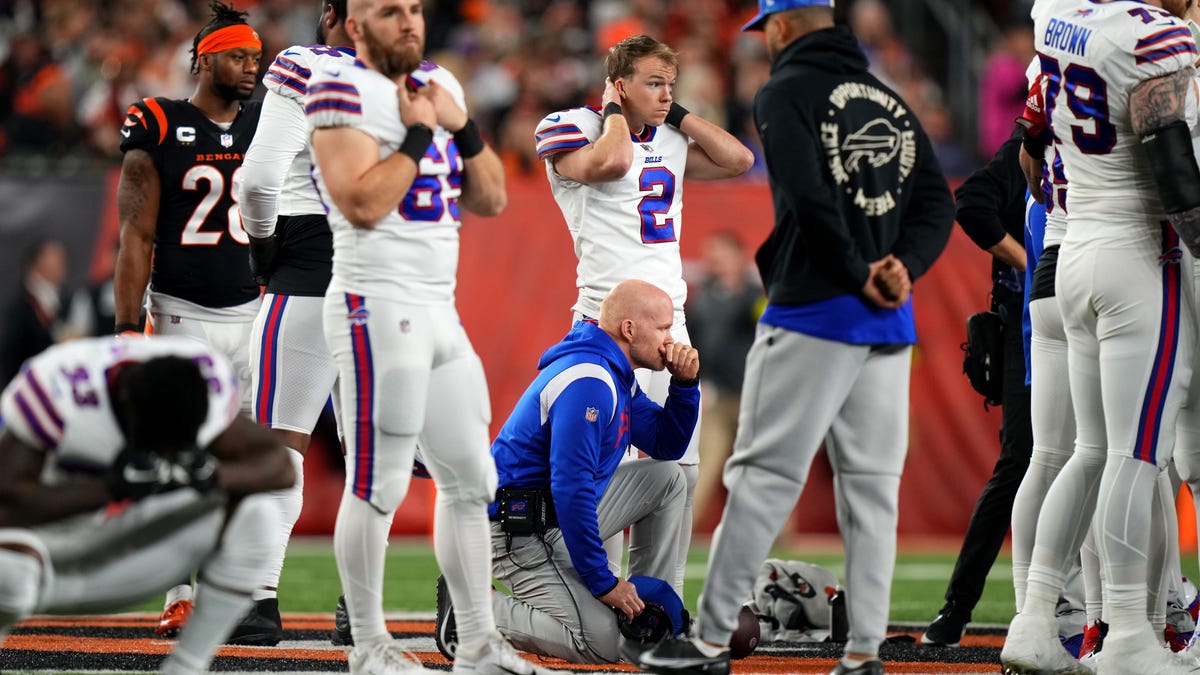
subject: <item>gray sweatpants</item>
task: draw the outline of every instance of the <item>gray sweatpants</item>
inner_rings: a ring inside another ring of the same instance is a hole
[[[727,645],[743,603],[750,596],[758,569],[799,498],[820,445],[824,440],[833,472],[838,521],[846,551],[846,585],[850,633],[846,651],[875,654],[885,637],[895,556],[899,482],[907,451],[911,346],[876,347],[838,343],[763,324],[748,355],[735,447],[725,466],[723,480],[729,494],[714,540],[699,610],[700,638]]]
[[[498,523],[492,523],[492,574],[511,590],[515,598],[499,592],[492,595],[497,628],[520,650],[563,659],[575,663],[610,663],[619,660],[619,633],[614,611],[593,596],[573,566],[559,529],[552,529],[543,536],[513,536],[510,549]],[[597,511],[601,539],[607,538],[636,523],[631,536],[629,558],[629,576],[644,575],[672,581],[676,570],[677,542],[685,495],[685,478],[677,462],[646,460],[620,464],[599,503]]]

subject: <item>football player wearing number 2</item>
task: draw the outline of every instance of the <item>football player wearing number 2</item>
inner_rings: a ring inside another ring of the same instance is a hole
[[[544,118],[535,129],[537,157],[545,161],[550,186],[574,241],[579,295],[573,309],[577,319],[597,319],[601,302],[620,281],[636,278],[650,282],[670,294],[675,310],[672,333],[675,341],[691,345],[684,318],[687,287],[683,279],[679,243],[682,230],[683,179],[718,179],[738,176],[753,166],[753,153],[729,133],[674,102],[673,94],[678,68],[675,50],[642,34],[622,40],[611,48],[605,60],[606,82],[600,108],[587,107],[556,112]],[[686,505],[681,526],[679,569],[672,585],[682,594],[683,567],[691,537],[691,502],[698,475],[699,454],[695,432],[680,463],[688,479]],[[638,386],[660,406],[666,401],[669,374],[637,369]],[[619,550],[606,542],[611,562],[620,560]]]
[[[1049,488],[1039,517],[1023,610],[1012,622],[1001,657],[1006,673],[1089,673],[1058,645],[1055,609],[1067,556],[1078,550],[1093,516],[1103,569],[1105,615],[1110,627],[1098,667],[1103,675],[1200,672],[1200,666],[1175,661],[1160,646],[1162,625],[1153,628],[1147,618],[1147,572],[1158,553],[1151,546],[1151,530],[1161,518],[1152,508],[1155,484],[1173,452],[1176,419],[1184,402],[1195,341],[1195,312],[1190,274],[1192,255],[1199,253],[1200,169],[1196,164],[1189,129],[1196,115],[1185,103],[1198,50],[1184,21],[1185,0],[1097,3],[1054,0],[1036,18],[1035,35],[1046,92],[1046,114],[1070,187],[1067,228],[1060,247],[1056,289],[1068,346],[1068,374],[1076,420],[1075,451]]]
[[[115,272],[116,333],[137,332],[141,305],[149,282],[147,309],[148,332],[187,336],[208,345],[231,360],[238,375],[242,410],[248,410],[250,388],[249,337],[260,303],[260,291],[250,273],[246,246],[248,242],[233,191],[234,180],[259,121],[260,103],[247,101],[256,86],[262,47],[258,34],[245,22],[245,14],[214,1],[214,18],[198,32],[193,44],[193,70],[200,78],[190,99],[147,98],[130,106],[121,134],[124,155],[117,200],[120,225],[120,245]],[[158,631],[163,637],[176,634],[190,609],[191,586],[181,585],[171,589]]]

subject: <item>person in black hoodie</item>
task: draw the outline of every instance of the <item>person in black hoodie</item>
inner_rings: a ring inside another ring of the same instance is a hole
[[[737,440],[723,478],[730,493],[712,549],[695,638],[666,642],[630,656],[638,666],[653,673],[725,675],[729,672],[729,642],[760,565],[801,494],[811,463],[824,439],[833,470],[838,519],[846,550],[849,639],[832,675],[883,673],[878,651],[885,638],[894,561],[900,476],[907,450],[909,372],[916,335],[910,296],[912,282],[927,271],[947,243],[955,215],[950,193],[927,137],[903,100],[867,72],[867,62],[849,28],[834,24],[831,0],[760,0],[760,13],[745,29],[764,30],[773,61],[771,76],[755,99],[755,118],[763,143],[776,214],[775,228],[755,256],[769,298],[747,361]]]

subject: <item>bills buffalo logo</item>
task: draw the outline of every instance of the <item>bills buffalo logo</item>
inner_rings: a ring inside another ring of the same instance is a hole
[[[369,310],[365,307],[359,307],[347,313],[347,318],[350,323],[355,326],[362,326],[366,324],[369,318],[370,314]]]
[[[849,171],[860,170],[860,162],[865,159],[872,167],[878,168],[884,166],[896,156],[901,144],[901,132],[885,119],[880,118],[873,121],[857,131],[847,136],[840,147],[845,157],[844,164]]]
[[[1177,265],[1181,263],[1183,258],[1183,254],[1181,248],[1177,246],[1162,253],[1158,258],[1160,266],[1164,266],[1169,264],[1173,265]]]

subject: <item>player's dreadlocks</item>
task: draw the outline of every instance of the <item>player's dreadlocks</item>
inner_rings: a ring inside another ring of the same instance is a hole
[[[232,5],[226,5],[216,0],[212,0],[210,7],[214,15],[213,19],[198,32],[193,41],[191,64],[191,74],[199,74],[198,54],[197,52],[200,41],[206,36],[215,31],[228,26],[247,23],[246,18],[248,13],[235,10]]]

